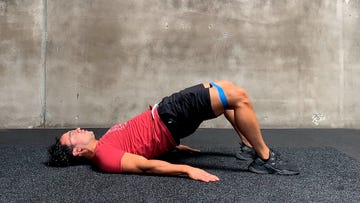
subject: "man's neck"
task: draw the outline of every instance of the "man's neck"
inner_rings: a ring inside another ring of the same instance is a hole
[[[89,153],[84,156],[85,158],[90,160],[95,156],[95,152],[96,146],[98,142],[98,140],[94,139],[93,141],[89,143],[87,148],[89,152]]]

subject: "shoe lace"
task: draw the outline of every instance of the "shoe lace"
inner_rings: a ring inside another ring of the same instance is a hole
[[[283,159],[280,153],[276,152],[277,151],[272,151],[274,155],[273,159],[272,157],[274,165],[282,165],[286,163],[286,160]]]

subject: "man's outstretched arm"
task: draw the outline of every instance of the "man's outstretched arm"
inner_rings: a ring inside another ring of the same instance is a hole
[[[121,161],[122,172],[127,173],[142,173],[153,174],[172,175],[176,176],[177,175],[187,175],[189,178],[205,182],[211,182],[218,181],[219,178],[201,169],[189,166],[190,165],[172,164],[165,161],[157,160],[150,160],[138,155],[127,153],[125,153]]]

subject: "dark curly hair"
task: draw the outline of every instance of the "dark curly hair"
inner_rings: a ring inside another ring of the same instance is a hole
[[[69,146],[60,144],[60,138],[56,136],[55,140],[56,138],[55,144],[51,145],[48,149],[49,159],[47,163],[48,166],[55,167],[64,167],[74,165],[87,164],[88,162],[85,158],[81,157],[77,157],[73,156],[72,152],[73,148]]]

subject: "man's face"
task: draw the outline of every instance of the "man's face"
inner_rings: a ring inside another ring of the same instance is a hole
[[[60,139],[60,143],[63,145],[65,145],[73,147],[83,147],[90,143],[95,137],[94,132],[85,130],[78,128],[77,129],[69,131],[63,134]]]

